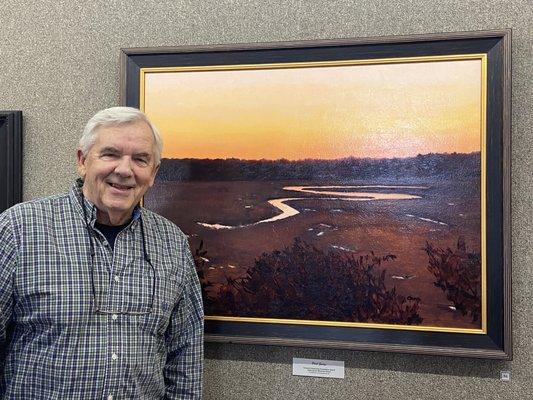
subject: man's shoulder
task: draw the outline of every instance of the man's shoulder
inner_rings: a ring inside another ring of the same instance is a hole
[[[142,215],[145,220],[152,228],[167,234],[168,235],[176,236],[182,238],[186,238],[186,236],[178,226],[174,223],[168,219],[158,214],[143,207],[142,210]]]
[[[8,219],[15,220],[29,216],[48,212],[59,211],[61,205],[67,204],[69,201],[68,193],[55,195],[41,198],[27,201],[17,204],[4,211],[0,216]]]
[[[5,211],[14,213],[21,212],[25,212],[33,210],[37,210],[46,209],[57,206],[57,205],[64,204],[69,202],[69,196],[67,192],[60,194],[44,197],[23,202],[17,204]]]

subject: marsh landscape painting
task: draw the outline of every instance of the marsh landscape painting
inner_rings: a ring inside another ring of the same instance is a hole
[[[484,103],[483,58],[437,56],[397,60],[307,63],[176,68],[144,73],[142,86],[142,108],[160,130],[164,141],[163,160],[154,186],[144,198],[144,205],[176,223],[188,237],[202,286],[206,318],[259,319],[264,322],[351,326],[395,327],[399,329],[482,331],[484,324],[483,193],[484,165]]]

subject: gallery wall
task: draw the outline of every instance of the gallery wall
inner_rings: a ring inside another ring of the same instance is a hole
[[[512,169],[513,321],[514,361],[495,361],[350,351],[222,344],[207,344],[206,349],[205,378],[205,399],[457,399],[533,399],[533,278],[531,274],[533,259],[533,139],[531,102],[532,90],[533,7],[529,0],[479,1],[426,0],[336,1],[185,0],[134,0],[127,2],[95,0],[91,2],[3,0],[0,11],[0,110],[22,110],[24,115],[24,200],[65,192],[75,177],[75,148],[85,121],[98,110],[119,104],[119,48],[305,40],[398,35],[512,28],[512,80]],[[346,361],[346,377],[342,380],[295,377],[291,376],[293,356]],[[511,371],[511,382],[499,381],[501,370]]]

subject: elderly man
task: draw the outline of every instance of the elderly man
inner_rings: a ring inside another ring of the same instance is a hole
[[[0,347],[7,346],[4,365],[0,367],[0,399],[197,399],[201,397],[203,350],[203,312],[199,282],[185,235],[173,223],[139,206],[141,198],[153,184],[160,162],[162,143],[157,130],[142,112],[134,108],[116,107],[101,111],[88,121],[77,154],[80,178],[69,193],[19,204],[0,215]],[[12,334],[7,336],[8,326],[12,327]]]

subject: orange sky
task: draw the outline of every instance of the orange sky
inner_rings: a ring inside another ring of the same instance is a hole
[[[462,60],[392,64],[339,66],[300,68],[145,73],[145,111],[162,133],[164,144],[163,157],[184,158],[299,159],[309,158],[332,159],[346,157],[403,157],[432,152],[471,152],[480,150],[481,124],[481,60]]]

